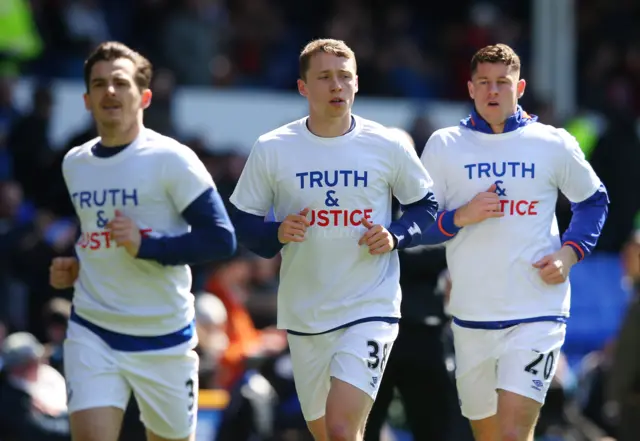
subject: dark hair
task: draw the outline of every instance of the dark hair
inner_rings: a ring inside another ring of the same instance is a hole
[[[124,58],[131,60],[136,67],[135,80],[136,84],[140,90],[144,90],[150,87],[152,76],[152,65],[144,56],[125,45],[119,42],[110,41],[100,44],[89,56],[85,61],[84,66],[84,81],[87,92],[89,91],[92,69],[95,64],[100,61],[112,61],[117,59]]]

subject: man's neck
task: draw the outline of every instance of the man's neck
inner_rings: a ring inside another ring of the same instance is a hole
[[[351,127],[352,121],[352,114],[349,112],[342,117],[338,118],[323,119],[323,118],[310,114],[307,120],[307,124],[310,131],[317,136],[329,138],[338,137],[347,133]]]
[[[505,124],[505,122],[503,122],[503,123],[495,125],[494,124],[490,124],[490,126],[494,134],[500,134],[504,132]]]
[[[139,135],[141,128],[141,124],[135,122],[131,127],[124,131],[121,131],[117,128],[109,129],[98,127],[98,133],[101,139],[100,142],[103,147],[118,147],[132,143]]]

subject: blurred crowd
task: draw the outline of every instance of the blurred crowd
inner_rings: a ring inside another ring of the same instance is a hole
[[[311,38],[322,36],[344,39],[356,52],[360,73],[360,94],[426,100],[465,100],[469,58],[479,47],[499,41],[513,46],[522,58],[525,78],[531,69],[531,2],[461,0],[456,3],[367,0],[308,2],[285,0],[4,0],[0,9],[0,345],[0,441],[68,440],[61,347],[73,292],[55,291],[48,285],[48,267],[53,256],[70,255],[79,231],[60,171],[61,159],[68,149],[96,136],[93,126],[71,134],[64,145],[52,145],[49,132],[53,96],[49,80],[57,78],[81,79],[83,59],[96,44],[111,39],[121,40],[148,56],[156,67],[153,104],[145,116],[145,126],[181,140],[199,153],[227,202],[246,159],[231,146],[215,149],[175,125],[171,98],[177,87],[190,86],[226,88],[291,90],[296,86],[298,50]],[[580,140],[585,153],[611,193],[610,216],[597,252],[624,256],[626,278],[635,283],[620,339],[584,356],[581,363],[560,367],[541,420],[540,440],[640,439],[638,424],[629,426],[625,415],[640,415],[640,355],[640,312],[638,308],[640,269],[640,238],[632,239],[640,211],[640,50],[640,3],[632,0],[582,0],[577,4],[579,113],[558,122],[550,106],[529,93],[521,104],[545,123],[564,126]],[[266,260],[241,249],[232,260],[193,268],[201,358],[201,388],[226,390],[229,397],[217,440],[303,440],[305,431],[293,385],[285,335],[275,328],[279,259]],[[399,385],[390,388],[380,418],[392,426],[420,433],[412,409],[425,405],[422,424],[443,424],[449,441],[470,439],[457,409],[446,307],[446,263],[441,249],[403,252],[403,331],[389,361],[389,370],[423,382],[423,397],[411,398]],[[28,114],[19,112],[12,101],[15,81],[23,76],[39,79]],[[419,114],[404,127],[414,139],[418,153],[436,126]],[[132,401],[131,417],[122,439],[137,439],[141,427]],[[561,199],[557,208],[561,227],[568,225],[570,205]],[[413,355],[419,344],[428,347],[423,358]],[[439,416],[430,422],[427,413]]]

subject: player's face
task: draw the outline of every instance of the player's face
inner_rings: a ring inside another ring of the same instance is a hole
[[[490,125],[501,125],[507,118],[515,112],[518,99],[523,95],[526,84],[525,80],[519,78],[519,72],[501,63],[479,63],[476,71],[468,85],[470,97],[474,100],[476,110]]]
[[[315,114],[330,118],[341,117],[348,114],[353,104],[355,96],[358,90],[358,82],[356,71],[355,60],[321,52],[316,54],[311,58],[309,68],[306,75],[306,81],[298,80],[299,93],[308,99],[311,112]]]
[[[92,67],[88,93],[84,95],[85,106],[92,114],[97,123],[102,126],[111,128],[120,127],[126,129],[136,122],[141,111],[149,106],[151,99],[151,90],[141,91],[134,80],[136,69],[134,62],[126,58],[120,58],[112,61],[99,61]]]

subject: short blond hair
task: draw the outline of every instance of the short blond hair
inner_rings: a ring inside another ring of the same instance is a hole
[[[472,77],[476,73],[478,65],[481,63],[500,63],[519,73],[521,68],[521,62],[519,57],[511,47],[505,44],[496,44],[484,47],[475,53],[471,60],[471,73]]]
[[[308,43],[301,52],[299,58],[299,75],[302,80],[306,80],[306,74],[309,68],[311,59],[315,54],[323,52],[329,54],[353,60],[355,66],[356,62],[355,55],[352,49],[342,40],[330,39],[317,39]]]

